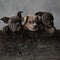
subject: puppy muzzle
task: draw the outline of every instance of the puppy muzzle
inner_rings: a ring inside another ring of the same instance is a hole
[[[34,28],[37,28],[39,26],[35,25]]]

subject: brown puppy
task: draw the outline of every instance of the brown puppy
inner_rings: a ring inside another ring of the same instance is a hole
[[[5,32],[5,28],[6,26],[6,31],[7,31],[10,29],[12,32],[20,31],[20,30],[22,26],[21,22],[22,18],[22,14],[21,16],[22,11],[19,11],[16,16],[8,17],[4,17],[0,19],[3,21],[5,21],[3,22],[8,24],[7,28],[6,25],[3,29]],[[9,26],[9,29],[8,28]]]
[[[30,15],[23,17],[24,28],[25,30],[36,31],[38,30],[38,26],[37,21],[38,17],[34,15],[30,14],[32,15]]]
[[[40,16],[42,18],[38,21],[39,27],[40,30],[40,27],[46,28],[44,29],[51,33],[55,32],[55,30],[56,30],[54,26],[54,21],[53,23],[54,19],[54,18],[52,14],[48,12],[39,12],[35,13],[36,16]]]

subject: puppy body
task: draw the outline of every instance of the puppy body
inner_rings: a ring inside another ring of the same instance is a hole
[[[36,20],[37,22],[37,16],[30,14],[32,15],[30,15],[23,17],[24,27],[25,30],[36,31],[38,30],[38,26]]]

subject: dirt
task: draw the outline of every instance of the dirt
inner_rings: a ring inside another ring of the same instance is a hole
[[[50,34],[45,32],[44,33],[40,32],[37,32],[23,31],[15,33],[6,33],[2,31],[0,31],[0,60],[60,60],[60,30],[57,30],[55,34],[53,35]]]

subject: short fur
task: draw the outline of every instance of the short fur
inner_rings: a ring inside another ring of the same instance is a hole
[[[22,22],[22,17],[21,13],[23,12],[19,11],[16,16],[8,17],[4,17],[0,19],[3,21],[5,22],[3,23],[7,23],[9,28],[8,30],[6,27],[6,31],[10,30],[9,29],[13,32],[20,31],[20,30],[22,27],[21,20]],[[4,30],[5,32],[5,28],[4,26]]]
[[[39,18],[37,16],[30,14],[32,15],[30,15],[23,17],[24,27],[25,30],[36,31],[38,30],[37,19]]]
[[[39,30],[41,27],[46,28],[48,29],[46,30],[50,32],[50,33],[54,31],[55,32],[54,22],[54,18],[52,14],[48,12],[39,12],[35,13],[36,16],[40,16],[41,17],[39,21],[37,22],[39,22],[38,26],[39,24]],[[52,30],[52,28],[53,28],[53,29]]]

